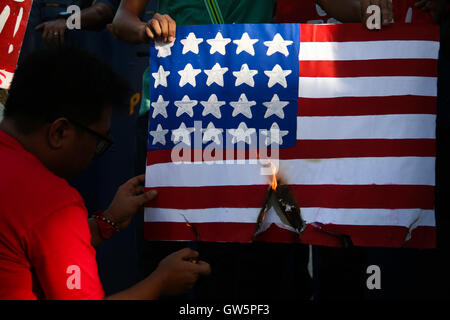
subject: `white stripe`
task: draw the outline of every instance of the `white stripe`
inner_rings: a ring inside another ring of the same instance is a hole
[[[360,97],[383,96],[418,95],[419,96],[437,96],[437,77],[391,77],[347,77],[343,78],[323,77],[299,77],[299,97],[306,98],[323,98],[346,97]]]
[[[438,59],[439,42],[435,41],[395,40],[388,41],[346,42],[300,42],[300,47],[299,60],[360,60],[383,59]]]
[[[297,118],[297,139],[325,139],[329,140],[338,139],[435,139],[436,115],[424,114],[401,114],[399,115],[350,116],[322,117],[306,117],[302,116]]]
[[[367,157],[365,158],[314,159],[279,160],[279,172],[286,184],[313,185],[369,185],[373,184],[386,185],[435,185],[435,157]],[[271,176],[261,175],[262,164],[250,164],[248,162],[244,164],[188,163],[161,163],[147,166],[146,173],[146,187],[178,186],[216,186],[239,185],[267,185]]]
[[[340,225],[355,225],[368,226],[372,225],[387,226],[400,226],[409,227],[417,221],[417,226],[435,226],[435,221],[434,210],[410,209],[348,209],[314,208],[301,208],[302,217],[308,223],[318,222],[319,223],[328,223]],[[182,210],[176,209],[145,208],[144,222],[177,222],[202,223],[228,222],[241,223],[255,223],[259,212],[259,208],[225,208],[191,209]],[[271,210],[266,217],[267,221],[278,222],[282,220],[277,219],[275,212]]]

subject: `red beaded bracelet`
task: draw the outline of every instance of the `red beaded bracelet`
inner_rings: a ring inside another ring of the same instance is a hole
[[[100,234],[103,239],[110,239],[119,229],[116,223],[112,221],[103,215],[103,212],[99,211],[92,215],[93,218],[96,219],[99,228]]]

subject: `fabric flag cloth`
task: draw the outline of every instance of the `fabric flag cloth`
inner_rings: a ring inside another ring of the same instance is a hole
[[[346,235],[358,246],[434,248],[436,244],[434,201],[435,171],[435,130],[437,94],[437,62],[439,47],[439,32],[436,26],[394,24],[380,31],[370,31],[360,24],[322,25],[290,24],[180,26],[175,42],[168,44],[156,43],[150,47],[150,103],[146,188],[158,189],[157,199],[145,206],[145,240],[193,240],[227,242],[269,241],[274,242],[302,242],[316,245],[343,246],[342,235]],[[271,209],[266,216],[261,231],[253,237],[259,212],[264,203],[273,176],[262,173],[269,160],[279,168],[277,175],[280,182],[288,185],[299,206],[307,227],[300,235]]]
[[[19,56],[24,36],[32,3],[32,0],[2,0],[0,4],[0,88],[4,89],[8,89],[12,80]]]

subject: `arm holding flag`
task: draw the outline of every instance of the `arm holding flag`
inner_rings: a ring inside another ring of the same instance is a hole
[[[328,0],[313,0],[318,4],[331,16],[343,22],[365,22],[369,16],[366,12],[368,7],[372,5],[377,5],[381,8],[382,21],[382,25],[385,26],[389,24],[392,19],[393,15],[392,8],[392,3],[388,0],[377,0],[373,1],[367,0],[342,0],[338,1]]]
[[[160,40],[164,42],[169,42],[174,41],[176,29],[176,22],[168,15],[162,15],[157,13],[147,22],[141,21],[138,17],[144,10],[148,0],[123,0],[121,3],[112,24],[112,30],[114,35],[120,39],[130,43],[144,43],[151,39]]]
[[[371,14],[367,14],[367,8],[372,5],[376,5],[380,7],[381,11],[381,16],[382,26],[387,26],[393,21],[394,15],[393,4],[388,0],[342,0],[338,1],[328,0],[313,0],[319,5],[331,16],[343,22],[360,22],[365,23]],[[408,6],[408,1],[398,1],[404,6],[408,7],[409,6],[429,12],[434,23],[440,23],[444,15],[449,2],[446,0],[418,0]]]
[[[211,272],[209,264],[203,261],[199,261],[195,264],[190,261],[198,258],[198,252],[187,248],[168,255],[161,261],[155,271],[146,278],[129,289],[120,292],[107,297],[105,299],[116,300],[127,300],[156,299],[166,295],[178,295],[190,289],[195,283],[200,275],[207,275]],[[121,230],[127,227],[135,213],[146,203],[152,200],[156,197],[156,190],[145,191],[143,184],[145,177],[144,175],[140,175],[129,180],[119,188],[114,198],[109,207],[103,214],[106,218],[114,222],[118,229]],[[92,218],[89,221],[89,228],[91,232],[91,242],[93,246],[97,246],[104,240],[97,224],[96,219]]]
[[[145,193],[143,184],[145,179],[145,175],[140,175],[129,180],[121,186],[119,188],[108,209],[103,214],[103,216],[114,224],[118,230],[123,230],[129,225],[133,217],[144,204],[154,199],[157,194],[155,190],[151,190]],[[89,227],[91,231],[91,242],[94,247],[97,247],[106,239],[102,237],[102,233],[99,226],[96,218],[93,217],[89,219]]]

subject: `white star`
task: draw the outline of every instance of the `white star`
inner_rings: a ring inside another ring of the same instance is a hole
[[[152,145],[155,145],[156,143],[160,143],[164,145],[166,144],[166,141],[165,136],[168,132],[170,130],[166,129],[163,129],[161,125],[162,124],[158,124],[157,128],[155,131],[151,131],[149,132],[152,137],[153,135],[153,140]]]
[[[234,144],[240,141],[247,142],[245,143],[251,144],[251,135],[256,133],[256,130],[253,128],[248,129],[245,123],[246,122],[241,122],[238,127],[237,129],[230,129],[228,130],[231,135],[233,135],[232,141],[230,141]]]
[[[214,115],[216,118],[220,119],[221,117],[220,107],[224,105],[225,105],[226,101],[218,101],[217,95],[213,94],[209,97],[208,101],[200,101],[200,102],[204,107],[204,109],[202,115],[203,116],[210,114]]]
[[[224,129],[219,129],[214,126],[213,122],[210,122],[207,127],[206,129],[202,129],[203,133],[204,131],[203,139],[203,143],[207,143],[208,141],[212,141],[217,144],[221,144],[221,140],[220,135],[222,134],[223,130]]]
[[[158,85],[163,85],[161,86],[167,87],[167,78],[170,73],[170,71],[165,71],[162,65],[161,64],[157,72],[156,73],[152,73],[152,77],[153,76],[155,80],[154,84],[154,88],[157,88]]]
[[[190,146],[191,144],[190,139],[190,135],[194,130],[194,128],[187,128],[183,121],[179,128],[174,130],[172,130],[172,140],[175,144],[176,143],[180,141],[185,144]]]
[[[266,136],[265,142],[266,146],[270,145],[274,143],[275,143],[279,145],[283,144],[283,137],[288,134],[288,130],[281,130],[276,122],[274,122],[271,127],[270,131],[264,130],[261,131],[262,134]]]
[[[182,87],[186,84],[189,83],[194,87],[196,86],[196,82],[195,77],[202,71],[199,69],[194,69],[190,63],[188,63],[183,70],[178,71],[181,77],[180,79],[179,86]]]
[[[267,56],[271,56],[273,54],[277,52],[279,52],[283,54],[287,57],[289,54],[287,47],[293,43],[293,41],[289,40],[284,40],[282,36],[278,33],[274,36],[274,37],[272,41],[266,41],[265,40],[264,45],[268,47],[267,53]]]
[[[200,53],[199,52],[198,44],[199,45],[202,41],[203,43],[203,38],[196,38],[195,34],[192,32],[185,38],[187,39],[183,39],[180,41],[183,45],[182,55],[183,54],[185,54],[190,51],[196,54]]]
[[[263,72],[269,77],[268,86],[270,88],[273,86],[278,83],[279,84],[285,88],[287,87],[287,83],[286,78],[288,75],[292,73],[292,71],[290,70],[283,70],[277,63],[271,71],[268,70]]]
[[[244,83],[252,87],[254,87],[255,83],[253,77],[259,72],[256,70],[250,70],[247,64],[243,64],[241,67],[240,71],[234,71],[233,74],[236,78],[235,86],[238,86]]]
[[[255,55],[254,47],[253,46],[253,45],[260,40],[256,39],[250,39],[250,38],[247,32],[245,32],[242,36],[240,40],[233,40],[233,43],[237,44],[238,46],[236,50],[236,54],[240,54],[243,50],[244,51],[248,53],[253,56]]]
[[[192,100],[186,95],[182,98],[183,99],[178,101],[174,101],[175,106],[178,107],[176,114],[177,118],[178,117],[184,113],[186,113],[191,117],[193,117],[194,113],[193,108],[199,102],[196,100]]]
[[[243,92],[240,96],[238,101],[236,101],[230,102],[230,104],[234,109],[232,115],[234,117],[241,113],[245,116],[250,119],[252,118],[252,113],[250,109],[252,106],[256,105],[256,101],[249,101],[244,93]]]
[[[155,47],[158,51],[157,57],[159,57],[163,58],[171,55],[171,47],[174,45],[175,41],[166,43],[161,41],[156,41],[155,43]]]
[[[204,70],[204,71],[208,76],[206,84],[209,86],[213,83],[217,83],[218,85],[223,87],[224,86],[223,75],[228,71],[227,67],[222,68],[219,63],[216,63],[211,70]]]
[[[166,109],[169,103],[169,101],[164,101],[162,95],[159,95],[158,99],[156,102],[152,102],[150,106],[154,107],[154,111],[152,115],[152,118],[154,118],[159,114],[160,114],[165,118],[169,117],[168,116],[167,113],[167,109]]]
[[[226,53],[225,46],[232,41],[231,40],[230,38],[223,38],[222,34],[219,31],[214,39],[208,39],[207,42],[210,46],[211,44],[210,54],[214,54],[212,53],[218,52],[223,55],[227,54]]]
[[[277,115],[279,118],[284,119],[284,112],[283,108],[289,104],[289,101],[280,101],[278,95],[274,94],[271,101],[269,102],[263,102],[263,104],[267,109],[264,118],[267,118],[272,115]]]

